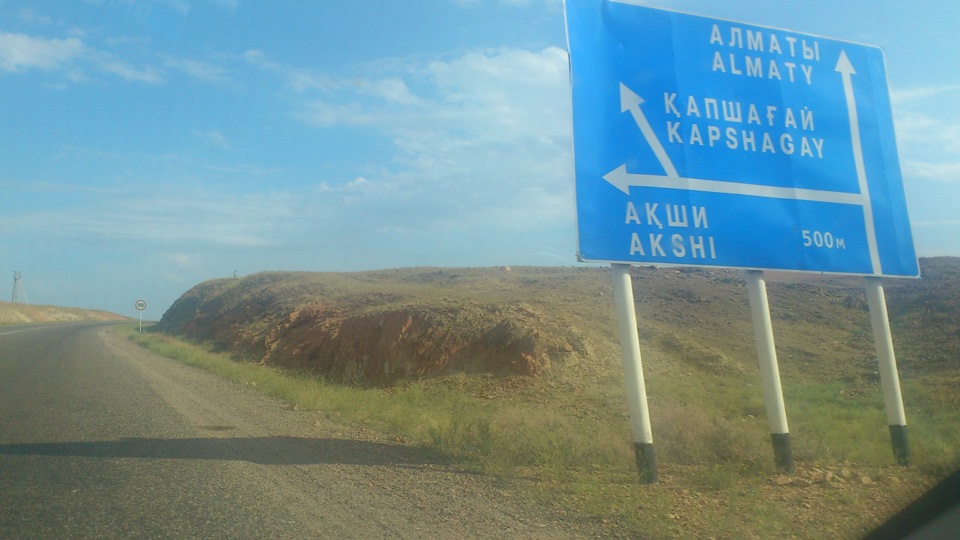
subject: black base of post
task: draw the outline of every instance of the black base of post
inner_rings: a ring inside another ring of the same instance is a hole
[[[641,482],[647,484],[658,483],[658,477],[654,447],[652,443],[636,443],[635,441],[634,446],[636,462]]]
[[[903,425],[890,425],[889,427],[894,456],[896,464],[902,466],[909,466],[910,454],[907,431],[907,426]]]
[[[779,434],[773,433],[771,435],[776,467],[779,473],[793,473],[794,469],[792,453],[789,433]]]

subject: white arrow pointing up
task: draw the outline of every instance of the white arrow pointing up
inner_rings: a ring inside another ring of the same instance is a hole
[[[856,72],[845,52],[841,51],[835,70],[841,74],[850,125],[852,146],[853,153],[864,213],[867,240],[874,274],[882,274],[882,269],[879,254],[869,189],[864,163],[859,121],[852,81],[852,77]]]

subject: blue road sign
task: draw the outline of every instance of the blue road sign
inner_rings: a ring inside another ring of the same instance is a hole
[[[586,261],[772,269],[872,275],[917,277],[919,273],[903,190],[882,51],[878,48],[782,30],[650,8],[608,0],[566,0],[572,84],[579,258]]]

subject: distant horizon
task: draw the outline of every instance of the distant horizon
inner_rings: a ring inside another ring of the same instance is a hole
[[[155,318],[143,318],[144,322],[158,322],[173,303],[194,287],[210,281],[247,278],[261,274],[302,273],[310,274],[314,273],[321,274],[327,273],[352,274],[383,272],[394,270],[500,270],[519,268],[543,268],[604,271],[609,269],[609,264],[590,263],[574,265],[506,265],[480,266],[430,266],[390,267],[359,270],[261,270],[248,274],[232,276],[211,277],[198,282],[183,290],[171,304],[167,306],[161,314]],[[827,278],[857,280],[865,276],[847,274],[776,270],[766,270],[765,274],[769,282],[787,281],[788,276],[815,278]],[[108,313],[134,320],[138,318],[134,305],[137,300],[132,301],[129,310],[133,314],[126,314],[105,309],[82,306],[26,302],[13,303],[8,300],[0,299],[1,304],[75,309]],[[716,271],[745,272],[745,269],[703,266],[693,266],[636,264],[631,266],[639,268],[652,268],[665,271],[686,269],[692,271]],[[960,260],[960,256],[943,255],[928,257],[918,257],[922,269],[924,260],[935,259],[953,259]],[[883,277],[892,282],[923,280],[922,274],[918,278],[902,277]],[[152,310],[149,301],[145,313]]]

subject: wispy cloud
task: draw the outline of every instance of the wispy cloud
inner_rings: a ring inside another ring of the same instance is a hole
[[[960,183],[960,161],[955,162],[937,163],[932,163],[912,160],[904,162],[904,171],[906,175],[919,178],[941,182],[954,183]]]
[[[35,10],[28,8],[22,8],[19,12],[20,19],[29,23],[44,25],[49,25],[53,22],[51,17],[37,13]]]
[[[181,16],[186,16],[190,14],[191,10],[191,3],[187,0],[157,0],[161,3]],[[208,3],[230,12],[235,12],[238,6],[239,0],[206,0]]]
[[[518,7],[525,7],[535,2],[537,0],[499,0],[499,3],[506,5]],[[481,4],[481,0],[450,0],[455,4],[462,6],[469,6]],[[544,4],[551,5],[562,5],[562,0],[542,0]]]
[[[919,227],[940,227],[944,226],[955,227],[960,227],[960,219],[948,219],[944,220],[918,220],[912,222],[913,225]]]
[[[284,173],[283,168],[271,167],[264,167],[256,164],[238,163],[227,165],[206,165],[205,168],[214,172],[231,176],[241,175],[245,177],[261,178],[266,177],[274,177]]]
[[[229,150],[231,147],[230,143],[225,135],[219,131],[215,130],[208,131],[196,130],[195,129],[194,134],[206,147],[221,150]]]
[[[163,77],[160,71],[154,67],[149,65],[141,66],[135,66],[110,54],[98,54],[94,55],[95,61],[95,66],[101,71],[118,77],[129,82],[136,82],[150,84],[158,84],[163,82]]]
[[[284,194],[231,194],[200,187],[177,184],[150,186],[149,191],[132,188],[96,188],[96,192],[80,198],[52,192],[45,210],[18,210],[5,213],[0,219],[4,231],[29,235],[40,229],[54,236],[81,239],[87,242],[112,241],[182,245],[250,247],[267,247],[276,244],[285,236],[279,231],[301,206],[295,197]]]
[[[370,125],[375,123],[379,117],[376,113],[365,109],[361,104],[355,102],[343,104],[331,103],[320,100],[313,100],[303,105],[302,109],[294,114],[295,117],[308,124],[319,127],[350,126]]]
[[[960,93],[960,86],[956,85],[939,85],[937,86],[916,87],[901,89],[892,89],[890,93],[892,104],[895,106],[900,106],[936,97],[945,94]]]
[[[248,50],[241,56],[246,62],[259,68],[273,72],[282,76],[285,84],[298,93],[314,90],[326,91],[333,89],[336,85],[332,79],[309,69],[292,67],[273,61],[262,50]]]
[[[232,13],[236,11],[240,0],[207,0],[211,3],[223,9]]]
[[[894,106],[896,130],[902,157],[904,178],[928,181],[944,184],[960,184],[960,97],[960,85],[936,85],[895,90],[890,93]]]
[[[226,84],[232,82],[231,78],[227,70],[221,67],[207,62],[191,59],[175,58],[167,56],[163,58],[163,63],[166,67],[180,71],[202,82],[217,84]]]

